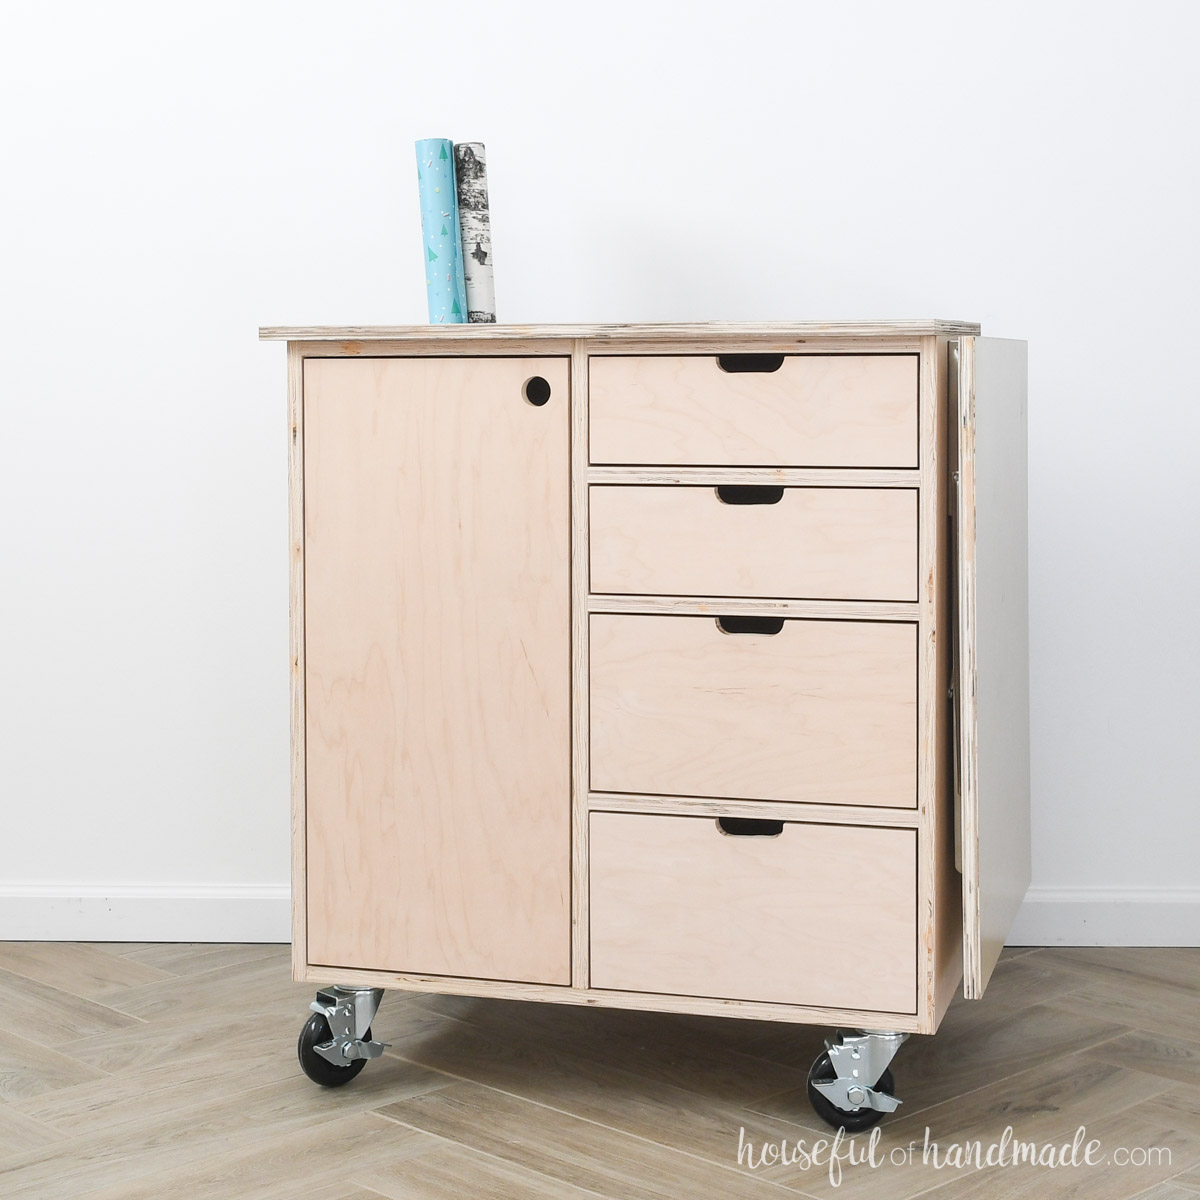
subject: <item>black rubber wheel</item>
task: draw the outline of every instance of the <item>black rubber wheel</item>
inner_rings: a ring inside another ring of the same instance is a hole
[[[317,1053],[315,1047],[331,1040],[332,1035],[328,1021],[321,1013],[313,1013],[302,1028],[298,1041],[298,1059],[303,1071],[310,1080],[324,1087],[338,1087],[347,1084],[361,1072],[366,1064],[366,1059],[357,1059],[344,1066],[335,1065]],[[370,1040],[371,1034],[368,1029],[365,1040]]]
[[[861,1132],[872,1127],[881,1121],[885,1114],[879,1110],[868,1108],[848,1111],[838,1108],[823,1094],[814,1087],[815,1082],[836,1079],[836,1073],[828,1052],[823,1052],[814,1062],[808,1074],[807,1089],[809,1100],[816,1114],[832,1128],[844,1128],[847,1133]],[[886,1069],[874,1086],[875,1090],[894,1095],[894,1080],[890,1069]]]

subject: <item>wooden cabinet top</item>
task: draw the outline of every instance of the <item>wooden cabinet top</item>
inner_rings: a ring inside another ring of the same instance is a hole
[[[443,339],[449,342],[502,343],[512,341],[549,340],[629,341],[674,343],[723,337],[746,338],[797,339],[837,337],[865,337],[869,338],[976,335],[981,331],[978,323],[937,319],[905,319],[895,320],[838,321],[654,323],[644,324],[481,324],[374,326],[301,326],[261,327],[258,334],[262,340],[308,341],[350,341],[357,342]]]

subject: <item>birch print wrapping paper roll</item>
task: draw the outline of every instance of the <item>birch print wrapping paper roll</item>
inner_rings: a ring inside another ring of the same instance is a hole
[[[462,239],[462,252],[468,319],[470,323],[495,323],[496,317],[485,147],[483,143],[460,143],[454,145],[459,210]]]
[[[453,148],[450,139],[420,139],[416,144],[425,273],[430,324],[464,323],[466,303]]]

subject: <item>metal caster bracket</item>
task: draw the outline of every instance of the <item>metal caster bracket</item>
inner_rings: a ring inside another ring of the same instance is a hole
[[[383,999],[383,989],[334,986],[320,991],[310,1006],[311,1011],[323,1015],[328,1022],[332,1035],[331,1041],[314,1046],[315,1053],[336,1066],[343,1067],[356,1060],[376,1058],[382,1055],[388,1044],[365,1038]]]
[[[832,1041],[826,1040],[827,1051],[836,1073],[836,1079],[814,1081],[813,1086],[839,1109],[848,1112],[867,1108],[886,1113],[894,1112],[901,1102],[886,1092],[875,1090],[875,1086],[908,1036],[908,1033],[851,1031],[838,1030]]]

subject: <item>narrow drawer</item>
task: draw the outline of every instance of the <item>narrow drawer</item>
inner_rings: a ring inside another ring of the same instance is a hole
[[[768,619],[751,621],[697,616],[593,614],[590,619],[590,783],[595,791],[913,808],[916,804],[917,734],[917,639],[916,624]]]
[[[917,599],[917,489],[596,485],[589,488],[590,588],[593,593],[908,601]]]
[[[589,445],[591,463],[646,465],[917,468],[918,464],[918,354],[893,355],[767,355],[615,357],[599,356],[589,358]],[[775,368],[746,371],[746,366]]]
[[[723,823],[714,818],[595,812],[590,816],[590,984],[596,988],[910,1013],[916,1005],[916,834],[914,830],[766,822]]]

